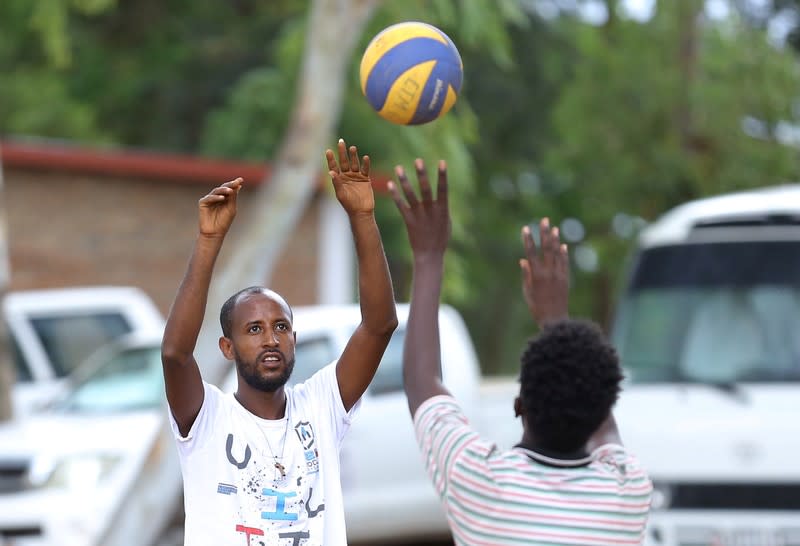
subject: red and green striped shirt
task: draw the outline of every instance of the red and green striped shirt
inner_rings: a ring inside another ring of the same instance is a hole
[[[637,460],[618,445],[603,445],[582,461],[555,460],[521,448],[502,451],[471,428],[462,410],[451,396],[435,396],[424,402],[414,416],[415,429],[427,470],[444,505],[455,542],[461,546],[492,546],[530,544],[553,546],[590,546],[637,545],[642,543],[649,509],[652,484]]]

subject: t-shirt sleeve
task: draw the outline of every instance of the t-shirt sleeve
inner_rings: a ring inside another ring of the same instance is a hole
[[[600,466],[600,470],[614,476],[626,494],[636,497],[648,498],[652,492],[652,484],[646,471],[637,458],[622,446],[617,444],[604,444],[595,449],[592,453],[592,457]]]
[[[319,419],[324,420],[331,431],[333,431],[337,446],[340,446],[354,418],[357,414],[361,404],[361,398],[356,402],[349,412],[345,410],[340,391],[336,374],[336,360],[318,371],[302,384],[297,386],[297,392],[308,398],[310,404],[314,407]]]
[[[215,386],[204,381],[204,398],[199,412],[187,435],[183,436],[180,431],[171,410],[168,410],[170,424],[178,445],[178,449],[182,455],[187,455],[194,450],[199,448],[210,434],[218,413],[218,409],[220,405],[220,400],[223,395],[221,391]]]
[[[479,434],[470,426],[466,416],[454,398],[448,395],[439,395],[430,398],[420,405],[414,416],[414,424],[416,437],[423,456],[424,464],[437,492],[441,497],[445,497],[451,484],[460,480],[468,480],[468,472],[473,471],[486,474],[488,469],[489,457],[497,449],[494,444],[481,438]]]

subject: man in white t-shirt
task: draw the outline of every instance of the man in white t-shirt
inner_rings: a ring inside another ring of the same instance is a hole
[[[222,306],[220,349],[227,359],[235,361],[238,380],[236,393],[225,393],[203,380],[193,354],[204,314],[213,267],[225,236],[235,216],[237,196],[242,186],[242,178],[220,185],[199,201],[199,232],[187,270],[168,317],[162,347],[162,358],[171,423],[176,436],[184,483],[186,546],[345,546],[346,537],[339,468],[339,449],[360,399],[372,379],[397,323],[391,280],[374,214],[374,198],[369,173],[369,157],[359,158],[355,145],[348,149],[342,139],[338,144],[338,165],[334,153],[328,149],[326,156],[337,198],[349,217],[357,254],[362,320],[339,359],[295,387],[285,387],[294,366],[295,338],[290,307],[280,295],[261,287],[248,287],[234,295]]]

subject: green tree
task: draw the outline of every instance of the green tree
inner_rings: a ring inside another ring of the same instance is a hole
[[[70,47],[66,37],[65,20],[67,16],[67,4],[59,1],[28,2],[24,0],[8,0],[0,4],[0,64],[3,68],[3,76],[0,80],[0,132],[44,136],[69,136],[78,140],[105,142],[109,138],[99,127],[95,110],[90,102],[72,95],[68,78],[64,77],[70,60]],[[96,6],[75,2],[78,8],[93,12]]]
[[[800,81],[797,62],[790,52],[770,46],[763,31],[748,26],[735,14],[725,21],[701,20],[702,1],[690,0],[659,3],[655,16],[644,24],[619,19],[600,27],[578,25],[574,28],[578,56],[553,113],[553,140],[546,153],[544,167],[558,189],[547,196],[558,209],[581,218],[587,228],[586,248],[598,254],[598,271],[577,272],[577,298],[588,300],[593,291],[590,315],[607,322],[613,299],[597,295],[611,292],[630,244],[614,232],[611,220],[619,213],[651,220],[669,208],[689,199],[721,192],[784,182],[798,177],[798,150],[780,139],[781,127],[800,121],[795,107]]]

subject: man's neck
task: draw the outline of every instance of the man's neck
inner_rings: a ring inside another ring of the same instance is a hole
[[[582,459],[590,455],[584,447],[567,452],[553,449],[543,445],[539,442],[532,435],[524,434],[521,441],[516,446],[539,453],[549,458],[565,460],[571,460]]]
[[[284,387],[280,387],[276,391],[272,392],[261,391],[240,383],[234,395],[240,404],[247,410],[254,415],[263,419],[273,420],[282,419],[285,415],[285,411],[287,400]]]

